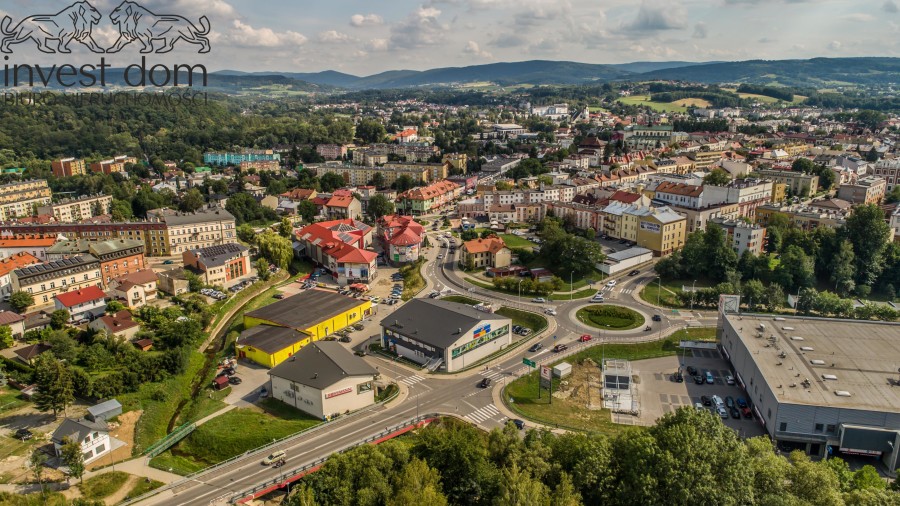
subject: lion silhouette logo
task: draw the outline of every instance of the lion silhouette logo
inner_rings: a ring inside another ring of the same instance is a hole
[[[139,53],[166,53],[172,51],[176,42],[180,40],[200,45],[199,53],[206,53],[210,51],[210,43],[207,36],[210,31],[210,25],[207,16],[202,16],[199,20],[201,26],[200,30],[187,18],[175,15],[157,15],[135,2],[125,0],[111,13],[110,18],[114,24],[118,26],[119,37],[113,46],[106,51],[112,54],[119,51],[128,44],[136,40],[143,46]],[[154,40],[162,43],[158,48],[154,49]]]
[[[0,52],[11,53],[10,46],[32,40],[36,42],[39,50],[45,53],[70,53],[69,44],[74,40],[80,42],[96,53],[105,53],[104,49],[93,40],[92,33],[93,28],[103,17],[88,1],[80,1],[73,4],[53,15],[36,15],[27,17],[12,29],[10,27],[12,21],[9,16],[5,16],[0,23],[0,33],[2,33],[2,42],[0,42]],[[57,41],[54,46],[51,41]]]

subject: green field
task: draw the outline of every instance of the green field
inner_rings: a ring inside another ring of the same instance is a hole
[[[616,100],[622,104],[629,105],[648,106],[655,111],[662,112],[684,112],[689,108],[671,103],[658,102],[650,101],[650,97],[646,95],[635,95],[627,97],[621,97]],[[699,101],[700,99],[695,99]]]
[[[481,303],[482,301],[477,300],[472,298],[460,295],[451,295],[449,296],[441,297],[441,300],[445,300],[451,302],[455,302],[463,304],[472,305],[476,305]]]
[[[506,307],[503,307],[496,311],[496,314],[510,318],[513,325],[518,325],[526,327],[532,330],[532,333],[538,333],[547,328],[548,324],[546,318],[535,313]]]
[[[125,483],[128,479],[130,475],[127,473],[119,471],[112,471],[88,478],[78,485],[84,498],[94,500],[100,500],[113,494],[119,490]]]
[[[130,491],[127,496],[133,498],[138,497],[152,490],[154,490],[164,485],[164,483],[156,480],[152,480],[148,478],[146,478],[138,481]]]
[[[644,323],[644,318],[637,312],[624,307],[612,305],[600,305],[598,304],[585,307],[578,310],[576,314],[578,320],[585,324],[599,329],[608,330],[628,330],[636,328]]]
[[[764,95],[755,94],[747,93],[738,93],[738,96],[743,99],[750,99],[755,100],[762,103],[775,103],[779,101],[778,99]]]
[[[499,234],[499,237],[503,240],[507,247],[512,248],[525,248],[530,249],[537,245],[536,244],[524,238],[514,234]]]

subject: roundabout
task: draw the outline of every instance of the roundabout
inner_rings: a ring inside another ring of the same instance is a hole
[[[581,323],[588,326],[603,330],[619,331],[630,330],[637,328],[644,324],[646,320],[643,315],[632,309],[623,306],[594,304],[583,307],[577,310],[576,315],[577,320]]]

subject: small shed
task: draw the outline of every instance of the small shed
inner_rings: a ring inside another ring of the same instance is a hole
[[[122,413],[122,405],[116,399],[112,399],[88,408],[88,413],[86,417],[89,420],[96,423],[104,422]]]
[[[218,390],[221,390],[225,388],[229,385],[229,380],[227,376],[223,375],[216,377],[213,381],[213,387]]]
[[[563,362],[553,367],[552,372],[553,376],[560,378],[563,378],[570,375],[572,372],[572,367],[570,363]]]

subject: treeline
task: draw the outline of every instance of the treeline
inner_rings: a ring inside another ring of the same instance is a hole
[[[576,433],[554,434],[546,430],[529,430],[523,437],[511,423],[488,434],[458,421],[444,419],[406,437],[377,445],[364,445],[346,453],[333,455],[318,471],[299,480],[283,504],[290,506],[448,506],[573,506],[603,504],[634,506],[666,504],[693,505],[784,505],[851,506],[898,504],[898,491],[890,489],[872,465],[853,471],[839,457],[815,462],[799,451],[783,456],[765,436],[744,440],[708,411],[688,407],[663,415],[656,425],[646,430],[626,430],[614,437]]]
[[[728,122],[724,119],[697,120],[693,119],[678,119],[673,122],[673,128],[675,132],[722,132],[728,131]]]
[[[756,94],[775,98],[787,102],[793,101],[795,94],[788,89],[781,87],[766,86],[751,84],[742,84],[736,89],[740,93]]]

